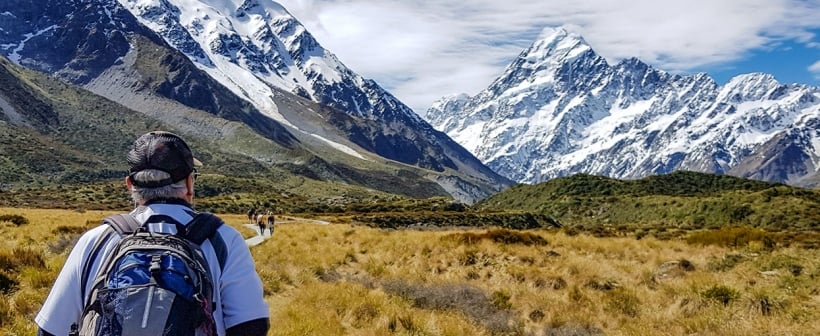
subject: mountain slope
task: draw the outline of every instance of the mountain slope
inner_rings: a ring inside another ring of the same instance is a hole
[[[346,132],[348,139],[360,147],[389,159],[437,171],[454,170],[464,172],[502,188],[506,181],[483,165],[460,146],[422,120],[406,106],[371,80],[364,79],[346,67],[330,52],[322,48],[307,30],[278,3],[268,0],[223,1],[219,0],[184,1],[180,0],[156,1],[142,1],[120,0],[121,4],[135,15],[142,23],[162,36],[168,43],[184,53],[198,66],[237,95],[246,99],[268,116],[288,126],[297,127],[294,122],[280,112],[276,92],[283,91],[295,94],[362,120],[370,121],[367,126],[329,120]]]
[[[163,106],[175,112],[176,117],[161,116],[157,118],[131,109],[80,88],[20,67],[0,56],[0,190],[116,180],[120,181],[126,174],[124,155],[134,139],[149,130],[164,129],[184,135],[205,165],[202,169],[205,174],[223,175],[249,179],[263,178],[282,191],[315,192],[319,194],[301,194],[304,198],[329,197],[350,194],[369,194],[364,187],[412,197],[428,197],[446,195],[445,190],[426,178],[421,168],[373,163],[365,168],[325,160],[304,150],[289,150],[256,133],[243,123],[230,121],[168,101],[161,102]],[[300,164],[263,162],[258,159],[271,154],[305,161]],[[228,185],[226,190],[248,188],[240,185]],[[180,128],[164,121],[177,122],[183,118]],[[337,182],[350,183],[349,187],[340,188]],[[305,191],[301,186],[306,184],[314,187]],[[148,104],[157,103],[147,99]]]
[[[208,139],[262,164],[276,165],[306,176],[365,185],[376,189],[420,196],[450,194],[463,201],[472,202],[506,186],[509,181],[495,174],[460,146],[413,115],[409,109],[373,83],[355,75],[340,64],[334,69],[345,73],[345,85],[356,87],[341,93],[339,85],[320,80],[332,72],[311,72],[299,77],[301,82],[288,86],[296,78],[273,79],[274,72],[295,73],[299,65],[312,70],[314,55],[329,55],[304,31],[299,40],[288,40],[291,50],[282,49],[278,59],[256,47],[239,47],[227,42],[246,38],[228,34],[220,27],[215,39],[202,46],[176,20],[194,6],[176,6],[168,1],[64,1],[48,0],[36,5],[20,0],[0,2],[0,29],[7,33],[0,37],[0,50],[16,63],[39,70],[76,84],[152,118],[204,139]],[[249,126],[252,137],[263,136],[270,143],[256,142],[251,146],[243,144],[234,122]],[[352,97],[368,100],[368,114],[354,112],[341,102]],[[245,3],[230,10],[230,21],[251,17],[252,2]],[[267,29],[301,26],[292,18],[285,23],[273,19]],[[264,39],[281,48],[287,40],[269,36]],[[214,18],[213,23],[231,26],[229,18]],[[285,71],[279,57],[292,66]],[[203,119],[202,110],[215,117]],[[213,4],[231,5],[226,1],[213,1]],[[265,2],[266,6],[276,9],[274,2]],[[138,20],[129,9],[140,15]],[[339,101],[327,101],[337,96]]]
[[[519,55],[489,87],[473,97],[455,96],[442,98],[425,114],[431,123],[463,145],[489,166],[502,174],[520,182],[532,183],[577,173],[604,175],[619,178],[634,178],[680,170],[735,174],[741,176],[797,184],[820,169],[820,134],[816,128],[820,111],[820,88],[801,85],[783,85],[764,73],[737,76],[721,87],[705,74],[689,76],[673,75],[653,68],[634,58],[610,65],[578,35],[560,28],[545,30],[539,40]]]

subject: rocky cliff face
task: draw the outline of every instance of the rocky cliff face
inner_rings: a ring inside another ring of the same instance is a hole
[[[277,3],[267,0],[227,1],[205,0],[191,1],[169,0],[44,0],[35,4],[30,1],[11,0],[0,3],[0,52],[15,63],[39,70],[72,83],[82,85],[96,93],[169,123],[191,122],[182,111],[156,102],[157,97],[234,122],[241,122],[276,143],[271,152],[287,151],[326,156],[321,161],[368,160],[373,156],[387,162],[398,162],[428,170],[424,175],[455,195],[470,195],[461,200],[472,201],[504,188],[510,181],[495,173],[443,133],[437,131],[373,81],[362,78],[346,67],[331,53],[320,46],[298,21]],[[274,161],[288,161],[285,156]],[[193,132],[198,128],[185,126]]]
[[[619,178],[634,178],[680,170],[733,174],[774,181],[800,184],[802,177],[817,172],[820,155],[820,137],[816,125],[820,116],[820,88],[803,85],[782,85],[768,74],[750,74],[737,76],[721,87],[705,74],[686,76],[674,75],[653,68],[634,58],[610,65],[579,36],[562,29],[546,30],[539,40],[519,55],[500,77],[474,97],[444,97],[427,112],[427,119],[438,129],[448,134],[496,171],[517,181],[533,183],[576,173],[596,174]]]
[[[230,2],[211,0],[186,1],[176,0],[149,1],[119,0],[121,4],[137,17],[143,24],[159,34],[171,45],[184,53],[202,69],[238,95],[249,101],[272,118],[286,124],[292,124],[277,111],[272,92],[273,87],[298,95],[350,115],[380,122],[379,129],[363,129],[360,124],[345,128],[350,140],[364,148],[386,158],[438,171],[469,169],[486,180],[501,185],[503,180],[445,135],[436,131],[407,107],[373,81],[361,77],[345,66],[329,51],[324,49],[302,25],[279,4],[269,0],[249,0]]]

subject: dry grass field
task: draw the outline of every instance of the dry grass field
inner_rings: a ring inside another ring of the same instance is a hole
[[[813,249],[773,246],[762,241],[753,241],[734,248],[689,243],[684,239],[663,241],[652,238],[597,238],[582,234],[571,236],[556,230],[382,230],[354,224],[346,217],[328,217],[329,226],[307,221],[281,221],[273,237],[252,249],[271,309],[272,335],[816,335],[820,334],[820,251]],[[72,239],[87,228],[97,224],[108,212],[0,208],[0,234],[7,242],[0,246],[0,335],[34,335],[33,320],[71,246]],[[228,223],[243,230],[244,215],[223,215]]]

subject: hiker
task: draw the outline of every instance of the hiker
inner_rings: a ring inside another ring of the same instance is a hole
[[[255,210],[254,208],[250,208],[247,213],[248,218],[249,222],[250,223],[254,223]]]
[[[195,212],[191,206],[197,174],[195,167],[202,164],[193,157],[189,147],[179,136],[166,132],[156,131],[139,136],[126,156],[130,168],[125,183],[137,207],[128,214],[110,216],[103,224],[83,234],[72,250],[35,320],[38,327],[37,335],[117,335],[124,330],[131,335],[167,335],[162,331],[182,325],[192,328],[186,335],[265,335],[269,327],[269,308],[263,297],[262,285],[249,250],[241,234],[211,214]],[[197,288],[207,288],[212,290],[192,293],[192,300],[170,288],[191,285],[185,281],[168,285],[165,280],[171,268],[156,252],[158,246],[165,250],[182,251],[181,246],[156,245],[140,250],[156,254],[156,259],[149,259],[150,272],[126,274],[129,264],[123,266],[111,257],[136,245],[119,250],[129,242],[147,235],[159,242],[174,241],[185,243],[201,263],[187,267],[197,269],[200,276]],[[141,277],[150,278],[148,296],[135,296],[143,287],[136,286],[126,287]],[[117,279],[126,284],[98,281],[109,276],[105,269],[122,271],[125,277]],[[124,222],[137,229],[126,235],[119,234],[125,227]],[[183,306],[191,316],[173,315],[169,312],[179,312]],[[125,301],[133,298],[141,301]]]
[[[273,213],[269,211],[268,213],[267,220],[267,226],[269,230],[271,237],[273,234],[275,221],[275,217]]]
[[[264,235],[265,227],[265,223],[264,218],[262,214],[258,214],[256,217],[257,224],[260,230],[260,235]]]

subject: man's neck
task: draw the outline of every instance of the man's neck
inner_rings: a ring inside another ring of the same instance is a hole
[[[182,198],[176,197],[172,197],[174,198],[160,198],[148,200],[142,203],[143,206],[146,206],[154,204],[170,204],[181,205],[186,206],[190,208],[192,206],[189,202]]]

